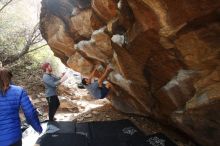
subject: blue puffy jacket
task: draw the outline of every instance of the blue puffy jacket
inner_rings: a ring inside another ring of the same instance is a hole
[[[5,95],[4,96],[0,90],[0,146],[8,146],[16,142],[20,139],[22,138],[21,126],[20,123],[19,112],[20,106],[26,118],[26,120],[34,129],[36,131],[40,133],[42,132],[42,128],[38,119],[36,110],[35,109],[30,101],[26,91],[22,88],[18,86],[10,85],[10,86]]]

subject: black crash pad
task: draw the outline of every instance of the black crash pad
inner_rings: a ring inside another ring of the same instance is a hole
[[[47,134],[43,135],[41,139],[40,146],[89,146],[86,137],[84,137],[84,136],[72,133],[56,133],[52,134]]]
[[[41,146],[176,146],[168,137],[161,133],[158,133],[150,135],[146,135],[137,128],[133,123],[128,120],[120,120],[116,121],[94,122],[83,123],[63,122],[56,122],[48,123],[48,125],[52,125],[60,129],[52,133],[46,133],[39,139],[37,143]]]

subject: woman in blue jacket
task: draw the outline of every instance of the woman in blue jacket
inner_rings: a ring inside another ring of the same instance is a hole
[[[12,76],[11,72],[6,69],[2,68],[0,70],[0,146],[21,146],[22,144],[22,140],[21,142],[22,136],[21,127],[19,115],[19,111],[20,107],[24,113],[26,120],[34,129],[34,130],[40,134],[42,132],[42,128],[39,121],[36,110],[35,109],[30,101],[26,91],[21,87],[13,85],[10,85],[11,80]]]

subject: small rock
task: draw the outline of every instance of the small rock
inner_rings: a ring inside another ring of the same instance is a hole
[[[35,100],[32,100],[33,105],[34,104],[41,103],[41,100],[37,99],[33,99]]]
[[[92,114],[87,114],[89,115],[86,115],[83,117],[90,118],[92,117]]]
[[[84,118],[82,117],[80,118],[79,118],[76,120],[80,122],[84,120]]]
[[[109,121],[113,120],[111,118],[107,118],[108,122]]]
[[[92,114],[98,115],[96,114],[100,113],[96,111],[92,111]]]
[[[41,99],[43,102],[47,102],[46,98],[41,98]]]

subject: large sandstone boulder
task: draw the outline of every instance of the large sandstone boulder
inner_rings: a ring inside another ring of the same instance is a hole
[[[110,63],[114,69],[111,73],[108,78],[113,84],[114,89],[109,96],[113,106],[119,110],[128,113],[132,113],[149,116],[172,125],[180,129],[193,138],[197,142],[202,145],[209,146],[220,144],[220,117],[219,113],[220,107],[220,23],[220,1],[216,0],[205,0],[201,1],[197,0],[181,0],[177,1],[169,0],[42,0],[41,23],[41,32],[51,48],[58,57],[71,68],[79,72],[85,76],[89,75],[95,65],[99,64],[104,67]]]

